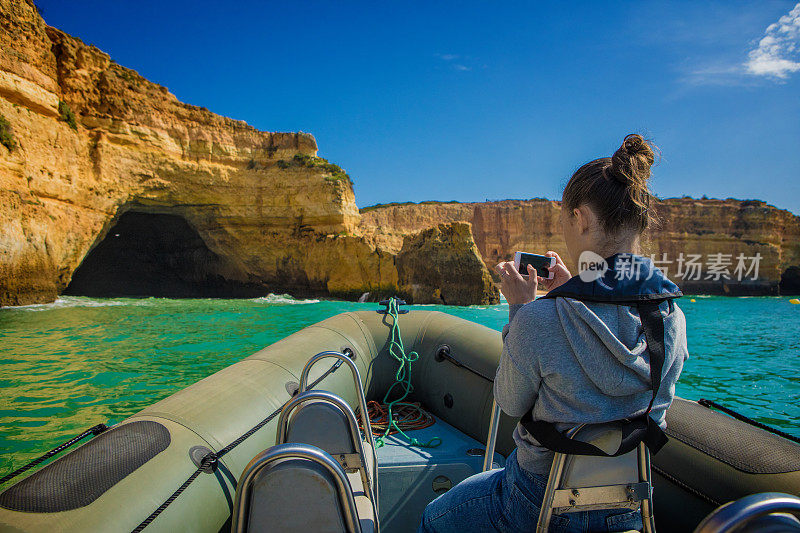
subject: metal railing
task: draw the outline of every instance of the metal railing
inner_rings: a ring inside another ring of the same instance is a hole
[[[484,458],[483,467],[484,472],[492,469],[500,418],[500,408],[493,399],[492,406],[492,410],[489,423],[489,427]]]
[[[350,370],[354,381],[359,409],[365,436],[370,445],[373,460],[370,474],[372,479],[369,485],[372,490],[372,497],[377,516],[378,504],[378,465],[377,452],[369,418],[367,403],[364,390],[359,371],[354,361],[344,353],[333,351],[325,351],[317,354],[309,359],[302,370],[298,390],[298,394],[306,392],[311,368],[322,359],[331,358],[337,359],[339,364],[344,363]],[[359,435],[357,428],[355,435]]]
[[[247,530],[247,524],[249,513],[247,508],[248,502],[249,487],[256,475],[264,468],[275,462],[283,459],[298,458],[309,460],[322,466],[331,474],[335,482],[337,490],[342,501],[345,524],[348,533],[361,533],[361,527],[353,494],[345,474],[341,467],[329,454],[318,448],[310,445],[291,443],[272,447],[256,456],[245,468],[238,484],[237,497],[232,516],[233,532],[243,532]]]
[[[763,516],[778,513],[792,515],[800,521],[800,498],[784,493],[765,493],[753,494],[721,506],[705,518],[695,529],[693,533],[726,533],[740,530],[745,524]]]

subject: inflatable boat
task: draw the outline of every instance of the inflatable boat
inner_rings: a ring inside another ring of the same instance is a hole
[[[343,531],[414,531],[426,504],[459,481],[485,468],[501,466],[513,448],[512,431],[517,421],[494,410],[493,379],[502,347],[500,332],[441,312],[420,310],[390,314],[385,310],[342,313],[306,328],[162,400],[96,436],[0,493],[0,531],[89,531],[208,532],[229,531],[242,520],[237,485],[251,481],[259,465],[282,464],[270,471],[273,497],[247,500],[249,512],[259,512],[256,503],[274,514],[302,504],[301,514],[314,515],[317,502],[301,500],[313,491],[314,480],[328,479],[341,490],[346,481],[357,485],[343,501]],[[758,493],[800,494],[800,444],[692,401],[677,399],[667,413],[669,443],[652,458],[652,492],[656,527],[663,531],[691,531],[718,506]],[[399,434],[388,438],[379,448],[366,428],[348,454],[325,453],[324,444],[276,449],[276,442],[305,442],[293,436],[306,434],[310,439],[335,440],[338,430],[324,422],[294,425],[287,441],[287,409],[299,412],[298,396],[308,395],[349,416],[366,411],[358,390],[363,388],[366,400],[382,400],[404,365],[410,364],[411,401],[419,402],[435,419],[434,425],[408,434],[421,442],[440,439],[436,447],[410,446]],[[394,336],[400,334],[406,353],[417,352],[418,360],[401,360],[390,350]],[[364,498],[372,521],[354,523],[346,516],[349,510],[361,515]],[[294,478],[284,475],[305,459],[317,465]],[[302,495],[289,498],[286,491],[301,488]],[[284,459],[295,452],[296,464]],[[313,365],[306,364],[320,352]]]

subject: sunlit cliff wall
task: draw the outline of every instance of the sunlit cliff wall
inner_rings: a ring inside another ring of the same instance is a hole
[[[350,179],[336,167],[318,159],[315,139],[307,133],[269,133],[179,101],[164,88],[115,63],[107,54],[45,24],[32,2],[25,0],[0,0],[0,113],[8,125],[12,141],[0,148],[0,306],[52,301],[68,285],[77,267],[126,211],[182,216],[217,259],[209,276],[240,282],[256,290],[357,297],[364,292],[382,293],[405,292],[399,284],[394,252],[387,252],[357,230],[359,218]],[[473,255],[472,248],[454,249],[451,253]],[[407,275],[424,277],[424,271]]]
[[[800,263],[800,217],[760,201],[725,200],[680,198],[661,201],[656,209],[657,221],[647,233],[644,244],[645,254],[654,256],[660,267],[688,293],[737,294],[778,294],[780,282],[784,276],[783,293],[796,293],[800,290],[795,273]],[[443,221],[452,222],[463,221],[472,223],[473,236],[482,257],[489,268],[501,261],[511,259],[516,250],[542,253],[553,249],[568,260],[559,222],[560,202],[540,199],[461,204],[432,202],[378,206],[363,209],[361,225],[375,234],[374,238],[392,250],[401,245],[403,234]],[[736,270],[740,253],[745,264],[741,282]],[[754,281],[755,270],[750,268],[755,260],[758,265],[758,273]],[[716,262],[719,276],[709,266]],[[690,260],[701,266],[688,268]]]

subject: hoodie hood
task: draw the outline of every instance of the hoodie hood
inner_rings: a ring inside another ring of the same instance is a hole
[[[683,296],[680,289],[655,266],[649,258],[631,254],[617,254],[605,259],[608,269],[594,281],[586,281],[577,276],[547,294],[544,298],[557,298],[555,306],[559,321],[577,361],[590,381],[607,396],[625,396],[637,393],[650,386],[649,364],[650,355],[636,304],[640,302],[662,302],[662,312],[668,314],[669,304],[663,301]],[[613,357],[615,364],[611,364],[607,357],[596,357],[604,352]],[[585,302],[614,304],[603,306],[587,306]]]
[[[566,339],[570,346],[577,362],[587,379],[606,396],[626,396],[638,393],[650,387],[649,363],[650,358],[645,337],[638,314],[634,308],[614,305],[588,307],[586,303],[570,299],[558,299],[555,303],[556,312]]]

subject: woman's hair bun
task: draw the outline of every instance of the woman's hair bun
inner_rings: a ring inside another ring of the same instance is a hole
[[[605,173],[608,179],[613,179],[641,193],[647,190],[646,182],[650,178],[652,166],[655,160],[654,150],[650,143],[638,134],[630,134],[625,137],[621,146],[611,158],[611,165],[606,169]]]
[[[573,174],[563,192],[563,206],[570,211],[585,204],[590,206],[598,217],[607,233],[614,234],[625,228],[635,228],[642,232],[647,228],[651,217],[650,206],[652,197],[647,185],[655,159],[654,146],[639,134],[630,134],[625,137],[621,146],[611,158],[605,157],[599,158],[583,165]]]

